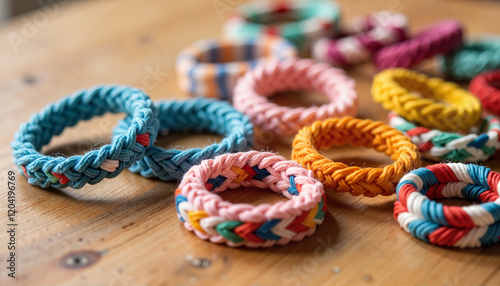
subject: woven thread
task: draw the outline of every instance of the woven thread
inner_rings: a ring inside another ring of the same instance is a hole
[[[484,109],[488,110],[497,114],[500,114],[500,70],[496,71],[492,71],[483,73],[475,77],[471,82],[469,86],[470,92],[474,94],[481,102]]]
[[[281,135],[293,135],[302,127],[311,124],[317,120],[348,115],[355,116],[358,108],[357,97],[353,80],[347,76],[343,70],[332,67],[326,64],[304,59],[287,59],[280,62],[274,61],[258,65],[252,70],[247,72],[243,78],[239,81],[235,89],[233,103],[236,109],[248,115],[254,124],[264,129],[269,130]],[[269,97],[278,92],[299,90],[313,90],[326,95],[331,103],[316,107],[303,108],[305,107],[293,108],[278,105],[269,101]]]
[[[258,63],[271,59],[275,59],[279,60],[290,57],[295,57],[297,53],[295,46],[291,43],[279,37],[267,35],[256,38],[233,39],[221,38],[214,38],[201,40],[184,49],[178,56],[176,62],[177,79],[179,87],[193,96],[211,97],[229,100],[232,94],[235,85],[239,77]]]
[[[499,192],[500,174],[496,173],[485,167],[469,164],[454,163],[446,164],[442,163],[419,169],[411,172],[402,178],[397,189],[398,200],[395,204],[394,213],[395,218],[405,230],[414,236],[426,242],[437,245],[462,248],[475,247],[497,243],[500,238],[500,205]],[[483,202],[478,205],[472,205],[464,207],[448,206],[432,201],[434,199],[453,198],[451,197],[465,198],[469,200]]]
[[[463,30],[462,25],[458,20],[448,19],[433,24],[422,30],[414,36],[404,41],[382,48],[374,54],[373,60],[378,69],[382,70],[393,67],[402,67],[407,68],[415,65],[426,59],[431,58],[438,54],[445,54],[450,52],[457,48],[462,44],[463,38]]]
[[[438,129],[444,131],[454,131],[458,130],[466,132],[480,120],[482,111],[480,102],[470,93],[453,83],[445,81],[439,78],[432,78],[417,72],[400,68],[395,68],[382,71],[375,76],[372,87],[372,95],[375,101],[381,103],[385,109],[391,110],[404,117],[408,120],[416,122],[425,127]]]
[[[327,186],[338,192],[348,192],[355,196],[362,195],[369,197],[380,195],[387,196],[393,194],[397,183],[404,174],[420,166],[421,162],[417,147],[406,137],[400,132],[377,121],[358,119],[347,117],[334,118],[323,121],[318,121],[300,130],[293,142],[292,159],[298,162],[307,169],[313,171],[317,178]],[[333,161],[320,154],[317,150],[348,144],[355,146],[364,146],[389,155],[396,162],[382,168],[362,168],[354,166],[348,166],[342,163]]]
[[[331,1],[317,0],[304,1],[298,0],[275,3],[265,1],[255,1],[246,3],[239,6],[224,25],[224,34],[231,37],[252,36],[254,37],[262,34],[277,35],[282,37],[292,42],[302,51],[306,51],[314,40],[324,37],[330,37],[334,35],[339,25],[340,11],[337,4]],[[291,20],[291,22],[279,25],[268,25],[268,23],[284,20]]]
[[[108,85],[110,86],[98,86],[85,90],[81,90],[45,107],[40,113],[36,114],[26,123],[21,126],[20,131],[16,133],[15,139],[11,144],[16,164],[28,179],[29,184],[40,186],[44,188],[51,187],[60,188],[65,187],[80,188],[87,184],[95,184],[106,178],[111,178],[115,177],[145,155],[145,151],[155,140],[158,128],[158,114],[152,102],[146,94],[138,89],[126,86]],[[56,157],[46,156],[39,153],[42,147],[50,142],[53,136],[61,134],[65,128],[76,125],[79,121],[102,115],[107,112],[116,113],[125,113],[131,116],[131,123],[129,128],[123,130],[113,138],[112,143],[95,150],[87,152],[83,155],[72,156],[67,158],[60,156]]]
[[[133,172],[149,178],[159,178],[166,181],[180,179],[194,165],[199,164],[202,160],[209,159],[221,154],[248,150],[253,144],[253,126],[247,117],[233,108],[229,103],[213,99],[201,98],[186,100],[172,100],[162,101],[155,104],[159,112],[160,130],[163,134],[170,133],[191,131],[198,132],[207,132],[225,136],[220,142],[201,148],[193,148],[185,150],[171,149],[167,150],[157,146],[153,146],[146,151],[146,156],[141,160],[134,163],[129,169]],[[129,117],[119,123],[113,133],[120,134],[130,127],[131,118]]]
[[[422,156],[428,159],[436,161],[469,162],[476,162],[485,161],[496,154],[497,150],[500,149],[500,121],[495,116],[484,116],[480,123],[478,133],[476,135],[472,129],[469,134],[463,135],[456,133],[443,132],[435,129],[432,130],[424,127],[420,127],[410,122],[394,113],[389,113],[389,120],[390,126],[397,129],[410,138],[412,142],[418,146]]]
[[[485,38],[487,39],[471,40],[467,41],[460,47],[451,53],[439,57],[437,62],[438,66],[446,76],[452,79],[460,81],[468,81],[477,75],[483,72],[493,70],[500,69],[500,38]]]
[[[322,38],[315,42],[312,47],[312,57],[320,61],[324,61],[334,65],[344,67],[370,59],[374,52],[385,46],[400,42],[406,38],[408,25],[408,21],[405,15],[396,13],[394,14],[389,11],[382,11],[364,16],[359,16],[353,19],[341,33],[342,34],[334,39]]]
[[[194,231],[197,236],[215,243],[225,243],[230,246],[269,247],[276,244],[283,245],[291,241],[299,241],[313,233],[317,224],[321,224],[327,209],[324,196],[323,185],[314,178],[311,172],[304,169],[297,163],[268,152],[249,151],[244,153],[228,154],[218,156],[214,159],[202,161],[200,165],[193,166],[184,177],[176,193],[176,204],[178,216],[188,230]],[[248,204],[233,204],[224,200],[216,194],[227,189],[235,189],[242,186],[249,187],[267,188],[290,199],[289,201],[255,206]]]

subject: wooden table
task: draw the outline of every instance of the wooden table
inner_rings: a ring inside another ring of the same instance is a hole
[[[59,1],[42,10],[16,18],[0,27],[0,87],[3,103],[1,107],[1,196],[1,285],[19,284],[28,285],[249,285],[261,285],[444,284],[455,285],[478,284],[500,285],[500,245],[466,250],[446,249],[421,242],[402,230],[392,217],[395,196],[370,199],[328,192],[329,213],[315,234],[301,242],[268,249],[231,248],[203,241],[184,229],[176,216],[173,193],[177,183],[146,179],[126,171],[117,178],[80,189],[46,190],[28,185],[13,163],[9,144],[19,125],[48,103],[76,90],[101,83],[116,83],[142,87],[156,100],[162,98],[187,97],[176,87],[174,63],[178,51],[196,40],[219,34],[225,16],[240,0],[188,1],[93,1],[67,3]],[[500,3],[492,1],[437,1],[423,0],[347,1],[341,1],[344,19],[384,9],[407,13],[413,29],[444,17],[457,17],[466,24],[467,34],[500,33],[498,17]],[[112,127],[122,115],[107,115],[69,129],[42,150],[47,154],[79,154],[110,141]],[[6,265],[8,236],[6,232],[7,194],[7,173],[10,169],[16,173],[18,215],[16,279],[7,278]],[[360,98],[359,117],[386,120],[387,112],[371,100],[370,87],[375,70],[370,63],[347,70],[355,78]],[[331,158],[355,165],[378,166],[392,162],[385,156],[363,148],[340,147],[323,152]],[[221,137],[205,134],[161,136],[159,144],[164,147],[182,146],[189,147],[206,145]],[[290,158],[291,138],[280,138],[259,131],[256,149],[270,149]],[[267,191],[230,192],[221,196],[234,202],[274,202],[282,199]],[[276,101],[282,104],[307,104],[325,102],[318,94],[303,98],[295,94],[277,96]],[[431,61],[427,61],[417,69],[437,75]],[[499,172],[498,158],[484,163]]]

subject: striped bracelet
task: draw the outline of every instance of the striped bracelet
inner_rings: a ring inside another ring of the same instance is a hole
[[[411,172],[402,178],[397,188],[398,200],[395,204],[394,213],[395,218],[404,229],[415,237],[432,244],[443,246],[464,248],[469,247],[477,247],[497,243],[500,238],[500,204],[499,193],[500,174],[485,167],[470,164],[452,163],[447,164],[441,163],[416,170]],[[481,204],[462,207],[452,206],[446,206],[433,200],[453,197],[464,198],[474,201],[480,201]]]
[[[287,59],[280,62],[274,61],[261,64],[246,73],[236,86],[233,101],[235,108],[248,115],[254,124],[264,129],[269,130],[281,135],[293,135],[302,127],[311,124],[315,121],[335,117],[339,117],[347,115],[355,116],[357,112],[357,94],[355,90],[354,81],[346,75],[344,71],[324,63],[320,63],[306,59]],[[277,92],[282,92],[288,90],[313,90],[324,94],[332,102],[321,106],[305,108],[304,107],[294,108],[283,106],[270,102],[268,98]]]
[[[322,184],[312,177],[312,173],[302,168],[299,164],[268,152],[249,151],[251,152],[221,155],[213,159],[202,161],[200,165],[193,166],[184,177],[175,193],[175,201],[179,218],[187,229],[194,232],[197,236],[215,243],[225,243],[230,246],[269,247],[276,244],[283,245],[291,241],[299,241],[313,233],[317,225],[322,223],[327,208]],[[225,190],[238,188],[241,186],[248,187],[269,188],[277,194],[281,194],[291,200],[285,202],[281,201],[273,205],[267,204],[262,204],[255,207],[250,204],[233,204],[224,200],[216,194]]]
[[[434,128],[445,131],[454,131],[458,130],[466,132],[480,120],[482,109],[481,104],[477,98],[456,84],[442,80],[443,79],[429,77],[424,74],[411,70],[399,68],[385,70],[377,74],[374,78],[372,88],[372,95],[375,101],[381,103],[385,109],[391,110],[411,121],[416,122],[425,127]]]
[[[496,71],[491,71],[480,74],[473,78],[473,79],[470,83],[469,88],[470,92],[474,94],[482,102],[483,108],[487,110],[495,113],[500,115],[500,70],[494,70]]]
[[[172,100],[162,101],[155,104],[159,112],[160,132],[164,134],[179,132],[207,132],[224,136],[221,142],[210,145],[203,148],[193,148],[184,150],[174,149],[164,149],[154,145],[146,151],[146,155],[143,159],[136,162],[130,167],[131,171],[149,178],[159,178],[166,181],[180,179],[194,165],[199,164],[202,160],[209,159],[221,154],[249,150],[253,144],[253,126],[247,117],[233,108],[228,102],[205,98],[196,98],[188,100]],[[130,128],[132,119],[129,117],[124,120],[120,121],[114,131],[117,136]]]
[[[392,112],[389,115],[389,120],[390,126],[404,133],[412,142],[418,146],[422,156],[428,159],[436,161],[467,162],[475,162],[486,161],[500,149],[500,121],[495,116],[484,116],[480,122],[477,134],[472,132],[466,136],[456,133],[443,132],[439,130],[432,130],[424,127],[420,127],[412,123]]]
[[[322,121],[318,121],[301,129],[294,139],[292,147],[292,159],[298,162],[307,169],[313,171],[317,178],[327,186],[338,192],[348,192],[354,196],[363,195],[367,197],[374,197],[378,195],[388,196],[393,194],[397,183],[404,174],[420,166],[421,162],[417,147],[406,137],[400,132],[380,122],[347,117],[333,118]],[[320,154],[318,150],[347,144],[355,146],[360,146],[371,148],[390,156],[396,162],[382,168],[363,168],[355,166],[348,166],[340,162],[335,162]]]
[[[463,37],[462,25],[458,20],[448,19],[433,24],[424,29],[412,37],[404,41],[382,48],[374,54],[373,60],[378,69],[382,70],[393,67],[402,67],[407,68],[417,64],[425,59],[433,57],[438,54],[445,54],[450,52],[461,45]]]
[[[231,37],[250,36],[254,36],[265,34],[278,35],[292,42],[302,51],[307,50],[312,42],[317,39],[324,37],[330,37],[334,35],[339,25],[340,10],[335,2],[322,0],[313,0],[307,1],[293,0],[285,2],[275,3],[262,1],[258,2],[249,2],[239,6],[232,15],[226,22],[224,26],[224,34]],[[288,20],[292,21],[284,24],[276,25],[269,25],[275,22]]]
[[[149,97],[139,89],[125,86],[96,86],[87,90],[81,90],[45,107],[41,112],[31,117],[30,121],[22,125],[11,145],[16,164],[28,179],[28,183],[46,188],[50,187],[61,188],[65,187],[80,188],[87,184],[95,184],[106,178],[111,178],[115,177],[138,160],[144,157],[146,149],[150,147],[155,140],[158,128],[158,113]],[[39,153],[43,146],[49,143],[53,137],[62,133],[66,127],[75,126],[80,120],[88,120],[93,117],[102,115],[107,112],[116,113],[127,113],[130,117],[130,127],[115,136],[110,144],[106,144],[97,150],[88,151],[83,155],[77,155],[69,157],[59,156],[55,157],[43,155]]]
[[[388,11],[380,11],[382,12],[373,13],[366,16],[359,16],[353,19],[342,32],[343,35],[339,38],[334,39],[322,38],[315,42],[312,47],[312,55],[316,60],[327,62],[337,66],[345,67],[349,65],[359,63],[369,59],[374,52],[385,46],[400,42],[406,38],[406,32],[408,25],[408,21],[405,15],[396,13],[396,15]]]
[[[500,69],[500,38],[486,38],[480,39],[466,41],[462,46],[453,52],[444,56],[440,56],[437,60],[438,69],[439,69],[448,77],[455,80],[469,81],[475,76],[485,71],[496,70]]]
[[[272,59],[279,60],[290,57],[295,57],[297,53],[296,48],[289,42],[279,37],[268,35],[264,35],[256,38],[233,39],[221,38],[215,38],[202,40],[195,43],[182,51],[178,56],[176,62],[177,80],[180,88],[193,96],[208,97],[212,97],[229,100],[232,94],[233,89],[239,77],[260,62]]]

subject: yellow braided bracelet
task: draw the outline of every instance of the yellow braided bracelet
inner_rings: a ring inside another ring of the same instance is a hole
[[[292,159],[298,162],[307,169],[312,171],[321,182],[339,192],[348,192],[355,196],[362,195],[369,197],[380,195],[388,196],[395,192],[395,188],[401,177],[421,164],[420,155],[416,146],[399,131],[377,121],[347,117],[333,118],[322,121],[317,121],[310,126],[302,128],[293,140]],[[321,155],[318,150],[338,145],[344,145],[349,143],[354,146],[364,146],[389,155],[396,162],[382,168],[363,168],[355,166],[348,166],[340,162],[335,162]]]
[[[481,117],[481,105],[478,99],[468,92],[457,85],[439,78],[432,78],[417,72],[401,68],[383,70],[375,76],[372,87],[372,93],[374,100],[381,103],[385,109],[391,110],[411,121],[417,122],[426,127],[437,129],[444,131],[466,131],[477,123]]]

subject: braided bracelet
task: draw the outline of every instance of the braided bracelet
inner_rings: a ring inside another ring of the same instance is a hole
[[[224,26],[224,33],[229,36],[233,37],[246,36],[256,36],[262,34],[278,35],[294,43],[299,49],[303,51],[308,49],[312,41],[324,37],[329,37],[333,36],[337,29],[340,15],[340,10],[335,2],[322,0],[308,1],[292,0],[292,1],[276,3],[262,1],[245,3],[237,8],[234,13],[226,22]],[[277,25],[270,25],[272,22],[291,20],[293,22]]]
[[[221,142],[210,145],[203,148],[194,148],[185,150],[171,149],[167,150],[157,146],[153,146],[146,151],[146,155],[143,159],[136,162],[130,167],[131,171],[149,178],[159,178],[166,181],[180,179],[194,165],[199,164],[202,160],[209,159],[224,153],[245,151],[253,145],[253,126],[247,117],[233,108],[228,102],[205,98],[195,98],[188,100],[169,100],[156,103],[156,107],[159,111],[160,130],[163,134],[190,131],[215,133],[224,137]],[[129,117],[119,122],[114,133],[120,134],[131,126],[131,118]]]
[[[401,14],[393,14],[388,11],[380,11],[382,12],[373,13],[366,16],[359,16],[353,20],[343,32],[343,37],[335,39],[322,38],[314,43],[312,47],[312,57],[318,60],[328,62],[334,65],[345,67],[349,65],[359,63],[370,58],[373,53],[385,46],[400,42],[406,38],[406,30],[408,26],[408,21],[405,15]]]
[[[378,69],[381,70],[393,67],[410,67],[419,63],[425,59],[430,58],[438,54],[446,54],[459,47],[462,43],[463,36],[462,25],[458,20],[448,19],[436,23],[424,29],[412,37],[404,41],[383,48],[374,54],[374,62]]]
[[[415,237],[432,244],[444,246],[464,248],[469,247],[476,247],[498,243],[500,236],[500,204],[499,193],[500,174],[484,167],[470,164],[452,163],[447,164],[442,163],[415,170],[403,177],[397,188],[398,200],[395,204],[394,213],[395,218],[405,230]],[[469,200],[482,202],[481,204],[462,207],[448,206],[432,201],[434,199],[452,198],[453,197],[465,198]]]
[[[293,135],[302,127],[310,124],[317,120],[322,120],[326,118],[357,114],[357,95],[353,80],[347,76],[343,70],[332,67],[326,64],[304,59],[287,59],[280,62],[275,61],[261,64],[254,69],[246,73],[236,86],[233,101],[235,108],[248,115],[254,124],[264,129],[269,130],[281,135]],[[317,107],[308,107],[291,108],[284,106],[280,106],[267,100],[272,94],[286,90],[314,90],[326,95],[333,102]]]
[[[439,57],[437,62],[439,67],[445,75],[455,80],[469,81],[475,76],[483,72],[498,69],[500,69],[500,38],[486,38],[488,39],[472,40],[464,43],[460,48],[445,56]]]
[[[87,90],[81,90],[45,107],[41,112],[31,117],[30,121],[21,126],[20,131],[16,133],[15,139],[11,144],[16,164],[28,179],[29,184],[40,186],[44,188],[51,187],[60,188],[65,187],[80,188],[87,184],[95,184],[106,178],[114,178],[134,162],[143,158],[146,149],[154,142],[158,128],[157,112],[152,102],[146,94],[138,89],[125,86],[96,86]],[[90,151],[82,155],[67,157],[60,156],[56,157],[46,156],[39,153],[43,146],[49,143],[53,136],[61,134],[66,127],[74,126],[81,120],[88,120],[95,116],[100,116],[107,112],[116,113],[124,112],[131,116],[130,128],[124,130],[113,138],[112,143],[103,146],[97,150]]]
[[[471,94],[456,84],[445,81],[439,78],[431,78],[421,73],[405,69],[397,68],[382,71],[375,76],[372,87],[372,93],[374,100],[381,103],[385,109],[391,110],[411,121],[417,122],[425,127],[448,131],[460,130],[466,132],[480,120],[481,116],[481,103]]]
[[[436,161],[469,162],[476,162],[485,161],[495,154],[500,147],[500,121],[495,116],[484,116],[479,125],[479,129],[480,135],[472,133],[465,136],[457,133],[450,133],[437,130],[432,130],[424,127],[420,127],[410,122],[394,113],[390,113],[389,118],[390,126],[404,133],[412,142],[418,146],[422,156],[428,159]]]
[[[406,137],[400,132],[377,121],[357,119],[349,117],[334,118],[323,121],[318,121],[300,130],[293,142],[292,159],[298,162],[307,169],[313,171],[317,178],[327,186],[338,192],[348,192],[355,196],[362,195],[369,197],[380,195],[387,196],[393,194],[397,183],[404,174],[420,166],[421,162],[417,147]],[[380,168],[362,168],[354,166],[348,166],[342,163],[333,161],[320,154],[318,150],[335,146],[348,144],[355,146],[362,146],[374,149],[379,152],[383,152],[394,160],[394,164]]]
[[[297,53],[296,48],[289,42],[279,37],[268,35],[264,35],[257,38],[251,39],[233,39],[217,38],[201,40],[197,42],[185,49],[178,55],[176,63],[177,77],[178,83],[181,89],[194,96],[213,97],[224,99],[229,99],[238,78],[259,62],[274,59],[278,60],[289,57],[295,57]]]
[[[483,73],[473,78],[469,86],[470,92],[474,94],[482,102],[483,108],[487,110],[495,113],[500,115],[500,70]]]
[[[312,173],[304,169],[297,163],[267,152],[250,151],[245,153],[227,154],[219,156],[214,159],[202,161],[200,165],[193,166],[185,176],[175,194],[175,199],[178,216],[188,230],[194,231],[197,236],[215,243],[225,243],[230,246],[269,247],[276,244],[283,245],[291,241],[299,241],[313,233],[317,224],[321,224],[327,208],[322,184],[312,177]],[[262,204],[255,207],[249,204],[233,204],[224,200],[216,194],[227,189],[235,189],[241,186],[250,187],[267,188],[290,199],[289,201],[273,204]]]

